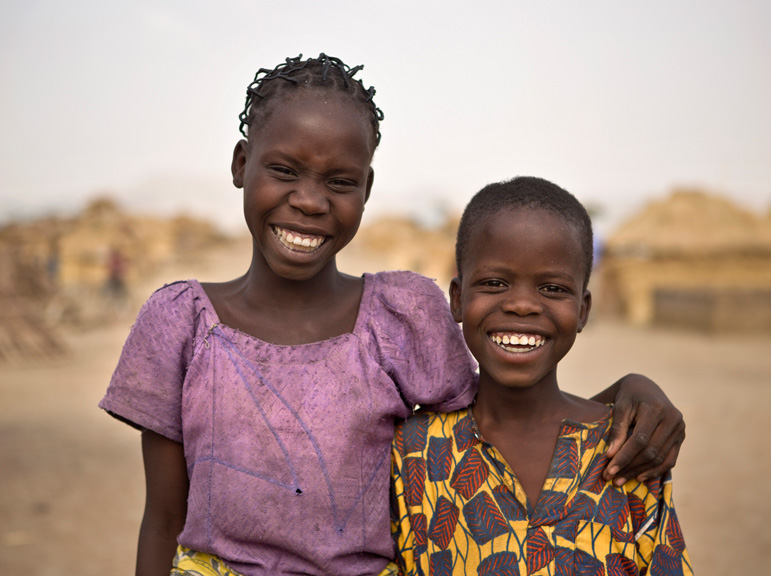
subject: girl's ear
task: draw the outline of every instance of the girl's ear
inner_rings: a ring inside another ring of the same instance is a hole
[[[234,186],[238,188],[242,188],[244,184],[243,180],[246,161],[246,157],[248,142],[242,138],[236,143],[233,153],[233,157],[231,165],[231,170]]]
[[[366,203],[370,196],[371,189],[373,185],[374,179],[374,171],[370,166],[366,185],[366,189],[364,202]]]
[[[462,314],[461,283],[460,278],[456,277],[452,279],[449,290],[450,294],[450,306],[453,318],[458,323],[462,323]]]
[[[581,308],[579,312],[579,321],[578,328],[577,332],[581,332],[587,323],[588,321],[589,313],[591,309],[592,301],[591,292],[588,290],[584,290],[582,299]]]

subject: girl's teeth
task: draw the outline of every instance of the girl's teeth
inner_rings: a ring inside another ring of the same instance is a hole
[[[280,228],[274,228],[275,232],[281,241],[288,245],[311,249],[319,247],[324,242],[324,238],[320,238],[316,237],[312,238],[304,238]]]

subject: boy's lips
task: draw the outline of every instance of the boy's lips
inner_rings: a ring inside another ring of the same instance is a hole
[[[293,251],[307,253],[317,250],[326,240],[327,236],[308,234],[274,225],[270,226],[278,239],[287,249]]]
[[[509,352],[520,353],[532,351],[546,343],[547,338],[537,334],[517,332],[490,332],[488,336],[493,343]]]

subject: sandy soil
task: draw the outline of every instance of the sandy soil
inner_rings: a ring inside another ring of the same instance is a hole
[[[96,406],[104,391],[132,319],[126,319],[110,327],[68,336],[71,353],[66,359],[42,365],[0,367],[0,574],[28,574],[32,576],[75,574],[82,576],[133,573],[136,537],[143,507],[143,476],[138,433],[102,413]],[[771,400],[771,335],[707,335],[640,329],[598,321],[588,327],[560,369],[563,388],[588,396],[628,371],[643,372],[662,384],[686,416],[688,437],[675,472],[675,500],[696,573],[706,576],[734,573],[759,574],[767,572],[765,557],[771,548],[771,503],[762,488],[771,476],[771,457],[762,423],[768,417]],[[215,255],[193,268],[166,270],[161,278],[148,279],[140,292],[142,298],[163,281],[195,276],[203,279],[224,280],[244,271],[247,261],[242,249]],[[366,268],[359,262],[350,262],[346,269],[358,272]]]

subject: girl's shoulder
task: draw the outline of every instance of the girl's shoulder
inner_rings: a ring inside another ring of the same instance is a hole
[[[162,323],[168,326],[189,326],[197,321],[203,309],[208,307],[206,294],[197,280],[181,280],[166,284],[154,291],[144,304],[137,318],[137,321]]]
[[[408,271],[387,271],[365,276],[373,285],[373,294],[382,301],[397,308],[407,304],[411,304],[421,300],[429,300],[438,302],[446,306],[447,302],[443,292],[434,280],[414,272]]]

